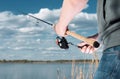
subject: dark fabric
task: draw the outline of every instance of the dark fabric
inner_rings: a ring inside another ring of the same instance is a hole
[[[98,0],[97,12],[98,20],[98,24],[100,37],[101,39],[104,43],[105,48],[104,50],[113,46],[115,46],[120,45],[119,39],[120,35],[120,0]],[[119,32],[119,36],[118,34]],[[110,43],[109,41],[110,39]],[[115,34],[112,34],[113,33]],[[116,36],[113,36],[114,35]]]

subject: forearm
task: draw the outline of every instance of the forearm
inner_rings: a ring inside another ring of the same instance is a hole
[[[57,33],[57,35],[61,36],[65,36],[65,35],[67,28],[68,25],[75,15],[82,10],[85,6],[87,2],[87,0],[64,0],[62,7],[62,8],[59,20],[57,24],[56,24],[54,28],[56,33]]]
[[[64,28],[67,27],[67,26],[69,23],[73,18],[76,14],[82,10],[83,10],[83,9],[85,6],[88,0],[64,0],[61,13],[60,18],[58,22],[59,26]]]

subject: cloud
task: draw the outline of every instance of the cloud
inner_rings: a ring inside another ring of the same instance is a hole
[[[80,27],[80,28],[84,27],[86,28],[83,28],[83,30],[90,27],[92,28],[96,28],[97,26],[97,19],[96,14],[92,14],[84,13],[79,13],[79,14],[75,16],[75,17],[71,23],[72,25],[73,23],[75,28]]]
[[[87,4],[84,9],[86,9],[90,6],[88,4]]]
[[[27,15],[22,14],[16,15],[9,11],[3,11],[5,12],[0,12],[0,18],[1,16],[0,23],[0,45],[1,43],[0,50],[0,59],[28,59],[39,60],[60,59],[83,58],[82,54],[80,54],[80,52],[77,48],[73,47],[68,50],[61,50],[55,43],[55,41],[56,35],[51,26],[48,25],[38,21],[37,20],[27,16]],[[74,31],[81,34],[86,35],[92,34],[90,33],[94,31],[97,30],[97,19],[96,14],[90,14],[82,12],[75,16],[75,17],[71,22],[69,25],[69,28]],[[39,18],[43,19],[52,23],[56,23],[58,21],[60,13],[60,9],[49,10],[48,8],[42,8],[44,9],[39,9],[41,10],[37,13],[33,13],[35,14],[28,13]],[[75,41],[74,37],[73,39],[72,37],[71,41]],[[8,57],[5,57],[6,56]]]

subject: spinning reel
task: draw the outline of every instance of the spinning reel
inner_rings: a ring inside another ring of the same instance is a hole
[[[72,43],[73,42],[68,42],[65,37],[61,37],[57,36],[56,39],[56,44],[62,49],[69,49],[69,45],[72,45],[76,47],[81,48],[85,46],[89,46],[87,44],[83,46],[79,46]]]
[[[69,44],[65,38],[66,37],[61,37],[61,39],[58,35],[56,38],[56,44],[62,49],[68,49],[69,47],[69,45],[67,44]]]

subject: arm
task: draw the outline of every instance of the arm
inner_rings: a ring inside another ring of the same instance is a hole
[[[67,29],[67,27],[70,22],[76,14],[82,10],[85,6],[88,0],[64,0],[62,8],[60,17],[58,22],[55,27],[55,29],[56,33],[60,36],[65,36],[65,33]]]

